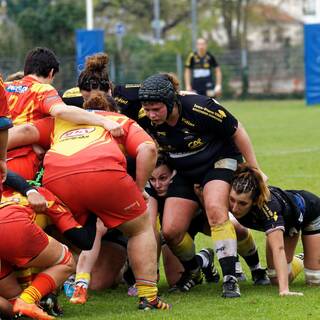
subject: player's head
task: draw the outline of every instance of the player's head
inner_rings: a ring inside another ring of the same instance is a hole
[[[147,115],[151,120],[157,124],[163,123],[169,117],[173,110],[174,106],[178,101],[177,96],[179,85],[177,78],[173,74],[159,73],[161,74],[156,74],[149,77],[143,81],[139,90],[139,98],[145,111]]]
[[[109,78],[108,70],[108,66],[109,58],[107,54],[103,53],[99,53],[91,56],[87,57],[86,61],[85,68],[80,74],[78,80],[78,86],[83,96],[84,100],[88,99],[90,91],[101,91],[111,96],[111,86]]]
[[[236,218],[240,218],[247,214],[250,210],[253,205],[257,205],[260,209],[266,201],[268,201],[270,194],[268,187],[264,181],[262,176],[259,170],[247,164],[240,164],[234,175],[231,185],[231,189],[229,197],[229,205],[230,211],[234,214]]]
[[[39,77],[47,78],[49,77],[53,78],[54,75],[59,72],[59,62],[56,56],[53,51],[47,48],[43,47],[37,47],[29,51],[25,59],[24,68],[24,75],[35,75]]]
[[[206,39],[202,38],[198,38],[196,42],[196,48],[198,53],[202,54],[206,53],[207,49],[207,43]]]
[[[93,90],[95,91],[91,91],[89,96],[87,100],[86,99],[83,105],[83,109],[100,110],[116,112],[117,110],[116,102],[114,101],[113,97],[107,95],[103,92],[98,90]]]
[[[165,196],[167,192],[173,176],[174,176],[175,172],[170,166],[168,162],[168,159],[165,154],[159,153],[155,169],[153,171],[149,180],[150,183],[153,187],[159,196]]]

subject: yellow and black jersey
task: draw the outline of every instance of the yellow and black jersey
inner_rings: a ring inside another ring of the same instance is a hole
[[[166,123],[156,126],[141,112],[139,124],[148,131],[157,142],[163,152],[168,154],[171,166],[181,173],[187,174],[197,168],[202,168],[203,173],[213,165],[213,161],[219,159],[232,157],[241,155],[235,145],[232,137],[237,129],[238,125],[237,119],[216,101],[214,99],[199,95],[178,95],[178,99],[180,103],[180,116],[176,125],[172,127]],[[232,171],[236,168],[230,168]]]
[[[198,52],[191,52],[187,58],[185,63],[185,67],[191,69],[192,73],[192,88],[200,94],[204,94],[206,89],[212,88],[214,87],[212,70],[220,66],[213,55],[208,52],[203,56],[199,56]]]
[[[126,84],[124,85],[116,85],[113,91],[113,96],[115,100],[120,112],[130,118],[138,122],[139,122],[139,112],[142,106],[138,95],[140,84]]]
[[[62,99],[65,104],[70,105],[76,106],[82,109],[84,101],[81,93],[78,87],[74,87],[72,88],[71,88],[62,93]]]
[[[309,233],[310,234],[319,232],[320,226],[311,226],[310,223],[320,219],[320,199],[309,192],[301,190],[285,190],[275,187],[269,187],[271,199],[260,208],[253,206],[249,213],[243,217],[238,219],[241,224],[249,228],[266,232],[268,234],[274,230],[279,229],[283,231],[285,235],[292,236],[298,233],[301,229],[306,233],[309,231],[304,229],[312,228]]]

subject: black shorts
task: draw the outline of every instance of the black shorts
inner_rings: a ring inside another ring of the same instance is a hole
[[[126,248],[127,248],[128,239],[122,232],[117,229],[111,229],[107,231],[107,232],[102,238],[102,242],[112,242],[118,244],[123,247]]]
[[[302,234],[305,235],[309,235],[316,234],[320,233],[320,198],[316,195],[310,192],[302,190],[298,192],[303,198],[305,202],[305,210],[302,228]]]
[[[208,226],[209,225],[207,217],[204,211],[203,210],[199,210],[199,214],[190,222],[190,225],[188,231],[189,235],[194,239],[198,232],[203,233]]]
[[[172,180],[172,181],[168,188],[167,197],[175,197],[187,199],[199,202],[198,198],[194,192],[194,184],[197,183],[204,187],[207,182],[214,180],[219,180],[224,181],[230,184],[233,177],[234,171],[236,170],[237,164],[241,162],[241,157],[231,157],[217,160],[211,168],[206,170],[205,174],[201,176],[195,177],[190,177],[182,173],[177,173]],[[229,159],[233,161],[232,168],[229,169],[227,164],[224,166],[223,162],[225,159],[227,163]]]

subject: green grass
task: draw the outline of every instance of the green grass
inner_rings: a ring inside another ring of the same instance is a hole
[[[276,319],[320,319],[319,288],[311,288],[304,285],[304,278],[302,273],[291,286],[292,290],[304,292],[304,297],[286,297],[280,298],[276,287],[253,287],[251,280],[241,283],[241,291],[242,295],[240,299],[224,299],[220,298],[221,290],[221,284],[205,284],[196,287],[190,292],[186,294],[168,294],[166,283],[162,272],[160,286],[160,291],[165,300],[173,304],[173,309],[168,312],[155,311],[145,312],[139,312],[136,308],[136,298],[130,298],[126,296],[126,288],[122,286],[102,292],[91,292],[89,302],[83,306],[72,306],[65,299],[61,298],[65,312],[64,319],[202,319],[259,319],[263,320]],[[320,107],[305,107],[304,101],[294,101],[274,101],[224,102],[223,105],[235,115],[243,123],[251,138],[261,167],[268,176],[271,184],[290,189],[306,189],[320,195]],[[258,245],[262,264],[265,265],[264,248],[264,233],[253,232]],[[199,235],[196,240],[198,250],[202,248],[211,246],[211,238]],[[248,279],[250,273],[243,263]]]

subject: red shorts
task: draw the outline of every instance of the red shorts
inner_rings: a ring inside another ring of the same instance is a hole
[[[141,192],[134,181],[125,171],[109,171],[91,172],[75,174],[54,180],[44,185],[48,189],[56,195],[69,207],[75,218],[82,226],[86,221],[88,216],[91,212],[96,214],[104,223],[108,228],[112,228],[118,226],[127,221],[132,220],[142,214],[146,211],[146,204]]]
[[[1,259],[0,260],[0,280],[1,280],[8,276],[13,270],[12,266],[6,261],[5,261]]]
[[[0,202],[1,200],[3,190],[3,188],[1,180],[0,181]]]
[[[23,177],[28,180],[33,180],[38,170],[39,170],[40,162],[36,154],[33,150],[31,146],[29,146],[20,148],[8,151],[7,162],[7,168],[17,173]]]
[[[43,230],[30,220],[28,214],[23,207],[20,208],[16,206],[10,206],[0,209],[0,258],[15,266],[21,267],[28,263],[32,259],[38,256],[47,246],[49,242],[48,236],[46,234]],[[5,211],[5,216],[11,213],[12,219],[1,220],[1,213]]]

